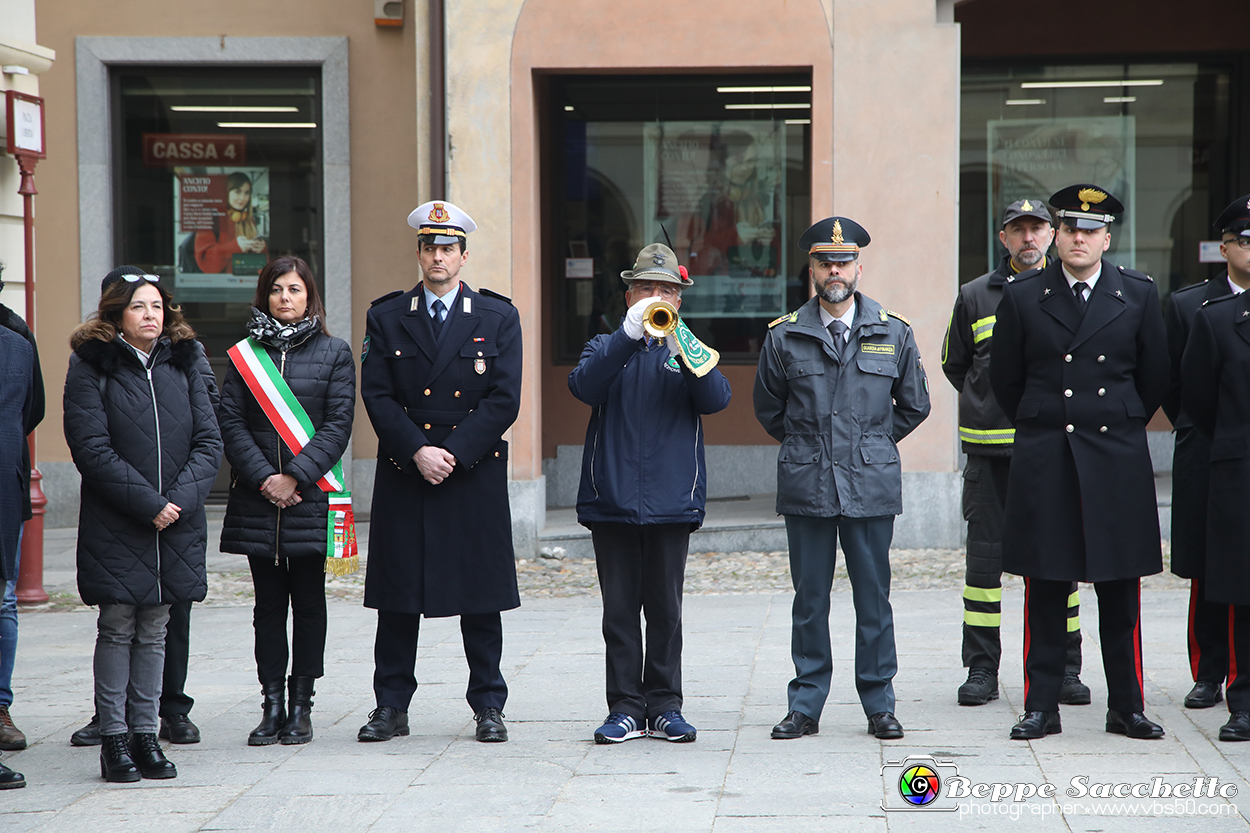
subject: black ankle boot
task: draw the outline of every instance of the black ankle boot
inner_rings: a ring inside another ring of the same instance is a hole
[[[130,745],[131,756],[141,776],[147,779],[168,779],[177,777],[177,772],[175,764],[166,758],[155,733],[135,733],[131,736]]]
[[[277,743],[281,732],[286,722],[286,714],[284,702],[284,683],[279,681],[263,685],[263,703],[262,720],[249,735],[247,742],[249,746],[262,746]]]
[[[134,782],[140,779],[139,770],[130,753],[126,734],[101,735],[101,750],[100,759],[101,775],[107,782]]]
[[[313,730],[310,717],[313,704],[311,698],[314,693],[314,677],[288,677],[290,707],[286,723],[280,734],[280,742],[285,745],[302,744],[311,741],[313,737]]]

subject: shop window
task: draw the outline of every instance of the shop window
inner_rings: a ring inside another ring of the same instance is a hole
[[[243,336],[260,268],[272,257],[293,253],[309,262],[324,295],[321,255],[322,233],[319,68],[141,68],[121,67],[112,71],[114,110],[115,251],[119,262],[136,265],[162,277],[204,344],[219,377],[224,368],[225,350]]]
[[[615,330],[625,309],[621,271],[632,268],[637,252],[649,243],[670,241],[695,284],[683,292],[682,318],[699,338],[720,352],[725,362],[755,362],[768,322],[807,300],[806,263],[797,250],[797,239],[810,223],[810,73],[757,75],[560,77],[549,80],[545,131],[547,186],[544,266],[553,307],[554,362],[574,364],[588,338]]]
[[[1078,182],[1093,182],[1107,187],[1127,208],[1113,225],[1109,261],[1153,275],[1162,293],[1217,275],[1222,266],[1210,261],[1211,222],[1230,198],[1229,68],[1193,63],[1151,64],[1019,66],[964,65],[962,80],[961,127],[960,282],[965,282],[992,268],[1006,252],[997,241],[998,223],[1005,205],[1019,198],[1046,198],[1061,187]]]

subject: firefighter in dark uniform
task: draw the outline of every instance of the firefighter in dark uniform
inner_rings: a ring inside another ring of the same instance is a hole
[[[1218,279],[1231,294],[1205,301],[1193,317],[1192,329],[1180,368],[1183,378],[1182,409],[1203,436],[1209,459],[1209,492],[1204,558],[1193,585],[1202,583],[1203,595],[1198,604],[1212,611],[1211,619],[1222,619],[1226,641],[1227,704],[1231,717],[1219,732],[1220,741],[1250,741],[1250,673],[1242,669],[1250,669],[1250,516],[1245,512],[1250,503],[1250,333],[1250,255],[1250,194],[1245,194],[1227,208],[1216,225],[1221,231],[1221,250],[1228,263],[1227,275]]]
[[[996,398],[1016,429],[1003,532],[1003,570],[1025,577],[1025,713],[1010,733],[1013,739],[1034,739],[1061,731],[1058,707],[1066,643],[1066,602],[1072,580],[1093,582],[1098,597],[1100,641],[1108,691],[1106,731],[1136,738],[1162,738],[1164,730],[1144,716],[1140,613],[1140,577],[1161,572],[1162,564],[1156,495],[1145,427],[1167,392],[1168,372],[1164,325],[1157,291],[1150,277],[1101,258],[1111,243],[1109,225],[1124,206],[1103,187],[1081,183],[1061,190],[1049,198],[1059,221],[1056,238],[1057,259],[1044,269],[1021,274],[1007,284],[998,312],[991,354],[991,381]]]
[[[963,285],[959,291],[943,346],[942,369],[959,394],[959,436],[967,458],[963,479],[963,515],[968,522],[962,656],[969,675],[956,694],[960,705],[981,705],[998,698],[998,674],[1001,656],[1001,539],[1014,430],[992,394],[989,375],[989,360],[996,313],[1007,279],[1020,272],[1047,266],[1047,251],[1054,238],[1050,212],[1040,200],[1023,199],[1013,202],[1004,209],[999,239],[1008,251],[994,270]],[[1080,681],[1081,647],[1078,589],[1074,582],[1069,599],[1066,667],[1060,694],[1061,704],[1080,705],[1091,703],[1090,690]]]
[[[884,739],[903,737],[903,729],[894,714],[897,660],[889,586],[891,574],[888,555],[895,515],[902,513],[901,466],[897,444],[928,416],[930,405],[927,381],[909,322],[857,291],[862,269],[857,258],[870,237],[860,225],[844,217],[831,217],[810,227],[801,238],[817,294],[798,310],[772,322],[761,350],[753,396],[756,417],[770,435],[782,443],[778,457],[777,512],[785,517],[795,596],[792,609],[792,657],[796,672],[788,688],[789,712],[772,730],[773,739],[791,739],[818,732],[818,722],[829,693],[833,666],[829,627],[830,596],[839,534],[846,559],[856,615],[855,683],[871,734]]]
[[[1243,290],[1250,281],[1250,273],[1238,272],[1238,256],[1242,251],[1237,244],[1240,232],[1250,225],[1250,211],[1247,207],[1250,195],[1234,201],[1214,224],[1214,231],[1226,239],[1221,248],[1232,255],[1229,268],[1221,277],[1177,290],[1171,297],[1165,317],[1171,366],[1171,383],[1162,407],[1175,429],[1172,506],[1171,569],[1174,574],[1192,580],[1187,628],[1187,648],[1194,685],[1183,702],[1187,708],[1211,708],[1222,699],[1221,687],[1228,673],[1228,607],[1205,600],[1206,534],[1209,475],[1210,437],[1196,428],[1183,405],[1182,358],[1198,309],[1205,303]]]
[[[374,683],[377,707],[357,736],[360,741],[382,741],[409,733],[407,710],[417,686],[414,670],[420,617],[459,616],[469,674],[467,699],[477,721],[476,738],[487,743],[508,740],[502,713],[508,690],[500,669],[502,646],[501,611],[519,607],[508,495],[508,444],[501,438],[518,416],[522,373],[521,333],[518,313],[507,298],[484,289],[475,292],[457,278],[467,257],[465,237],[477,227],[467,214],[449,202],[424,203],[407,220],[416,229],[423,281],[408,292],[394,292],[375,301],[368,312],[361,366],[361,394],[379,441],[364,605],[378,610]]]

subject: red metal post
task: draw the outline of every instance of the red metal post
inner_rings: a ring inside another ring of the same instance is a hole
[[[49,597],[43,587],[43,528],[47,501],[40,484],[42,476],[35,466],[35,437],[33,433],[28,438],[32,468],[30,486],[33,518],[25,523],[21,553],[21,563],[16,591],[18,604],[38,604],[48,601]],[[33,197],[37,192],[33,177],[36,158],[23,154],[16,157],[21,177],[18,193],[23,196],[24,208],[26,322],[33,335],[35,331],[35,263]]]

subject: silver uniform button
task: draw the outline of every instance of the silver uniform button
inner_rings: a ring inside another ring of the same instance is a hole
[[[1106,359],[1105,355],[1099,355],[1096,360],[1100,363],[1104,363]]]
[[[1074,431],[1074,425],[1069,423],[1066,427],[1066,431],[1069,433],[1073,433]]]
[[[1069,397],[1068,398],[1072,397],[1073,393],[1074,392],[1070,389],[1066,389],[1064,392],[1065,397]]]
[[[1065,362],[1069,362],[1069,364],[1072,360],[1072,355],[1070,354],[1065,354],[1064,358]]]
[[[1106,425],[1100,427],[1100,433],[1106,433],[1108,429]]]
[[[1105,396],[1106,392],[1106,388],[1101,388],[1098,390],[1098,394],[1101,398],[1101,396]]]

